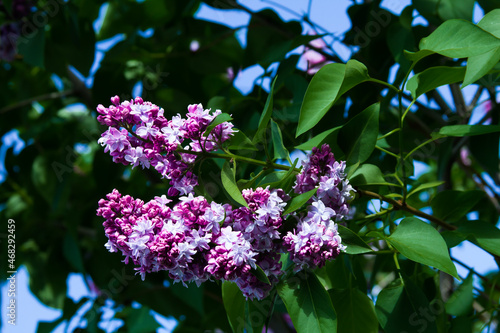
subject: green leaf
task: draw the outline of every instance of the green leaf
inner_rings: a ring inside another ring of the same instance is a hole
[[[296,177],[294,172],[297,162],[298,164],[298,159],[295,159],[292,165],[288,171],[275,171],[266,176],[260,181],[258,186],[265,187],[269,186],[272,188],[280,188],[285,189]]]
[[[271,284],[268,277],[264,271],[261,267],[257,265],[256,268],[257,269],[252,269],[250,272],[260,281],[269,285]]]
[[[469,57],[467,64],[467,70],[462,88],[473,83],[489,72],[500,60],[500,47],[497,47],[483,54]],[[497,38],[500,38],[500,9],[495,9],[486,14],[477,25],[479,27],[488,32]]]
[[[352,175],[349,180],[350,184],[354,186],[369,185],[382,185],[397,186],[397,185],[389,183],[385,180],[383,175],[381,171],[377,166],[370,164],[364,164],[357,168]]]
[[[358,84],[368,80],[369,77],[366,66],[355,60],[349,60],[346,64],[334,63],[323,66],[313,77],[308,87],[301,107],[299,121],[296,134],[297,137],[314,127],[323,117],[337,100],[346,92]]]
[[[403,219],[394,232],[388,239],[386,240],[402,254],[411,260],[426,265],[432,266],[459,279],[455,266],[450,258],[446,244],[443,238],[435,228],[415,217],[408,217]]]
[[[430,182],[422,184],[421,184],[411,189],[407,196],[407,198],[408,198],[414,194],[415,194],[423,190],[439,186],[443,184],[445,182],[443,181],[432,181],[434,182]]]
[[[50,165],[49,155],[39,155],[34,159],[32,166],[31,176],[33,184],[43,198],[45,198],[49,204],[54,204],[54,198],[55,198],[58,181],[54,172]]]
[[[233,199],[238,203],[244,206],[248,207],[248,205],[243,197],[241,192],[239,189],[235,180],[235,175],[233,170],[230,166],[228,161],[226,161],[223,166],[221,176],[222,183],[224,187],[227,192],[231,197]]]
[[[146,333],[154,332],[161,326],[150,313],[150,309],[146,306],[142,306],[138,309],[132,308],[131,312],[126,323],[129,332]]]
[[[205,132],[204,131],[203,136],[207,137],[212,131],[215,127],[225,122],[227,122],[233,120],[233,118],[228,114],[226,113],[222,113],[220,114],[214,118],[207,128]]]
[[[455,67],[440,66],[429,68],[415,75],[408,80],[406,88],[411,92],[413,99],[417,99],[421,95],[443,85],[459,82],[463,80],[466,71],[465,67]]]
[[[229,141],[230,143],[229,147],[227,147],[231,150],[249,150],[256,151],[258,150],[252,142],[241,130],[236,130],[238,131],[234,132]]]
[[[298,333],[312,332],[323,333],[333,333],[337,332],[337,317],[330,298],[325,289],[314,274],[302,272],[305,276],[300,277],[294,276],[281,283],[277,286],[278,293],[285,305],[289,314],[293,324]]]
[[[458,137],[479,135],[491,133],[500,132],[500,125],[450,125],[448,126],[444,126],[439,130],[439,134],[445,136]]]
[[[35,30],[34,34],[28,38],[20,36],[17,43],[18,47],[18,53],[22,55],[25,62],[33,66],[37,66],[43,68],[45,63],[45,27],[42,26],[41,28]]]
[[[472,21],[472,16],[474,5],[474,0],[463,0],[459,1],[447,0],[440,0],[437,7],[437,11],[439,15],[444,21],[452,19],[462,19]]]
[[[342,226],[343,225],[338,225],[338,231],[340,236],[342,240],[342,244],[347,245],[345,253],[352,254],[360,254],[369,252],[373,252],[369,245],[359,236],[354,232],[346,227]]]
[[[12,6],[13,0],[5,0],[1,1],[3,2],[3,7],[9,15],[10,17],[12,14]]]
[[[284,147],[283,141],[282,134],[279,126],[275,121],[271,119],[271,131],[274,150],[274,159],[287,159],[289,158],[289,154],[288,150]]]
[[[500,38],[500,9],[497,8],[488,12],[480,21],[477,25],[484,30],[490,33],[496,37],[496,38]]]
[[[275,76],[268,96],[262,113],[260,118],[258,128],[256,133],[252,141],[254,144],[262,141],[264,136],[273,111],[273,99],[275,84],[278,76]]]
[[[500,46],[500,40],[472,23],[467,21],[456,19],[446,21],[442,24],[433,32],[427,37],[421,40],[419,46],[420,50],[428,50],[452,58],[464,58],[482,54]]]
[[[416,52],[406,51],[405,49],[404,53],[405,57],[414,63],[415,63],[419,61],[423,58],[433,54],[436,53],[430,50],[421,50]]]
[[[362,163],[368,159],[375,147],[377,141],[379,125],[379,116],[380,104],[378,103],[373,104],[357,115],[344,125],[340,130],[338,136],[338,143],[341,149],[345,152],[347,165],[348,164]]]
[[[70,233],[66,233],[63,242],[63,254],[67,261],[69,262],[71,266],[79,272],[85,272],[83,261],[81,255],[80,250],[76,241]]]
[[[58,325],[65,320],[64,319],[61,315],[61,317],[52,322],[40,321],[37,323],[37,327],[36,332],[43,333],[49,333],[53,332]]]
[[[422,290],[415,286],[411,280],[405,278],[403,283],[402,279],[398,279],[382,290],[377,297],[376,308],[376,313],[380,324],[385,333],[399,333],[403,332],[412,333],[419,333],[423,332],[430,333],[437,333],[437,330],[435,321],[431,321],[426,317],[422,315],[422,311],[431,311],[429,303],[425,295]]]
[[[466,191],[447,190],[438,193],[431,202],[431,206],[434,214],[437,217],[451,222],[456,221],[464,217],[478,202],[484,198],[484,192],[478,190]]]
[[[473,291],[473,272],[471,271],[463,282],[454,292],[448,300],[445,305],[446,311],[449,315],[456,316],[468,315],[472,310],[472,306],[474,298]]]
[[[245,330],[245,307],[246,301],[241,291],[238,286],[234,282],[224,281],[222,285],[222,297],[227,316],[231,327],[234,333],[243,333]]]
[[[329,290],[329,293],[338,317],[338,332],[361,333],[378,333],[378,322],[373,303],[369,297],[358,289],[352,288],[340,290],[335,289]]]
[[[500,60],[500,47],[497,47],[483,54],[469,57],[467,63],[467,68],[463,84],[462,84],[461,88],[463,88],[470,84],[471,84],[478,80],[489,72]]]
[[[309,191],[301,194],[295,197],[287,203],[286,209],[285,210],[282,215],[284,216],[293,212],[299,209],[317,192],[317,188],[314,189]]]
[[[462,316],[458,317],[452,318],[451,322],[451,326],[448,332],[451,333],[469,333],[474,332],[473,327],[471,316]]]
[[[209,109],[223,109],[226,105],[226,98],[222,96],[214,96],[207,102],[207,106],[205,106]]]
[[[330,136],[335,134],[335,132],[338,132],[342,127],[343,126],[338,126],[331,129],[325,131],[308,140],[308,141],[301,144],[295,147],[296,149],[303,150],[312,150],[312,148],[316,147],[320,147]]]
[[[500,230],[492,224],[484,221],[478,220],[473,221],[469,221],[465,222],[459,224],[457,232],[466,236],[470,241],[484,249],[500,257]]]

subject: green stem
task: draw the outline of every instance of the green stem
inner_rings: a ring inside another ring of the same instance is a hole
[[[403,129],[403,122],[406,115],[409,110],[413,104],[413,101],[403,114],[403,108],[402,101],[404,89],[409,76],[417,62],[413,62],[410,67],[405,76],[401,84],[401,89],[398,90],[398,100],[399,108],[398,106],[399,114],[399,129],[400,127],[399,136],[399,147],[400,151],[399,153],[400,165],[398,166],[402,168],[403,187],[402,191],[403,196],[402,203],[404,205],[406,204],[407,190],[407,184],[406,169],[404,166],[403,148],[404,148],[403,144],[404,140]]]
[[[220,158],[228,160],[234,160],[252,164],[262,166],[266,168],[272,168],[286,171],[290,170],[291,166],[282,165],[266,161],[257,160],[249,158],[243,156],[235,155],[231,153],[219,153],[197,152],[181,149],[176,150],[176,152],[182,154],[186,154],[199,156],[211,158]],[[300,173],[300,169],[296,168],[293,170]]]
[[[399,158],[399,155],[397,155],[387,150],[376,145],[375,148],[383,152],[396,158]]]
[[[416,151],[427,144],[432,142],[436,140],[438,138],[432,138],[428,140],[419,145],[408,153],[404,158],[403,160],[406,160],[408,158]]]
[[[363,253],[363,255],[377,255],[388,254],[392,254],[395,252],[392,250],[378,250],[380,251],[376,251]]]
[[[377,140],[380,140],[389,136],[401,130],[399,129],[401,128],[396,128],[382,136],[377,138]]]
[[[448,224],[448,223],[432,215],[423,212],[401,201],[395,200],[371,191],[364,190],[357,188],[357,192],[362,195],[372,198],[381,200],[387,202],[392,205],[393,205],[394,209],[398,209],[403,210],[409,212],[414,215],[419,216],[437,224],[442,227],[448,230],[455,230],[458,228],[454,225]]]
[[[385,86],[393,90],[397,93],[400,93],[400,90],[395,86],[391,84],[384,81],[379,80],[374,78],[371,78],[366,81],[377,83]]]
[[[412,100],[412,101],[405,111],[402,117],[402,122],[404,122],[404,118],[405,118],[407,114],[410,110],[413,105],[416,101],[417,100]]]
[[[402,187],[403,194],[402,192],[403,198],[403,204],[405,204],[407,195],[407,184],[406,169],[404,165],[404,161],[403,152],[404,148],[403,144],[404,140],[403,129],[403,124],[404,116],[402,108],[402,90],[401,90],[398,95],[399,108],[399,129],[400,127],[399,136],[399,167],[402,168],[403,188]]]

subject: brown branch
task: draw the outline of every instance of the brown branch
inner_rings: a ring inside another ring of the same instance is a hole
[[[454,102],[456,109],[457,113],[460,117],[465,118],[466,116],[466,111],[467,107],[462,93],[458,84],[454,83],[455,84],[450,84],[450,88]]]
[[[433,90],[435,91],[432,91],[432,97],[438,105],[443,112],[447,115],[451,114],[451,109],[443,98],[437,90]]]
[[[484,87],[480,86],[477,90],[471,102],[467,107],[467,112],[470,113],[476,106],[483,91],[484,91]]]
[[[401,201],[395,200],[391,198],[386,197],[377,193],[365,190],[356,189],[360,194],[376,199],[378,199],[390,203],[396,209],[404,210],[413,214],[419,216],[435,223],[444,228],[448,230],[454,230],[459,229],[455,226],[450,224],[434,216],[425,213],[405,203],[404,205]]]
[[[490,279],[486,277],[475,271],[475,270],[459,260],[453,257],[451,257],[451,259],[463,267],[469,270],[470,272],[472,269],[472,272],[488,285],[493,287],[498,291],[500,291],[500,286],[497,284],[491,284],[491,283]]]
[[[20,102],[16,104],[10,105],[0,109],[0,114],[6,113],[25,106],[31,105],[33,102],[61,98],[70,95],[71,95],[76,91],[73,89],[63,91],[59,92],[54,92],[37,96]]]

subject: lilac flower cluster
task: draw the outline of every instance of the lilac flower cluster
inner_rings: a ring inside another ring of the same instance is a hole
[[[113,104],[107,108],[102,105],[97,106],[97,110],[100,114],[97,119],[101,124],[109,126],[98,141],[113,158],[113,162],[145,168],[153,167],[165,178],[170,180],[169,196],[186,195],[193,193],[193,188],[198,185],[197,176],[191,171],[198,155],[188,152],[210,152],[218,149],[224,141],[228,140],[234,131],[232,122],[224,122],[218,125],[205,137],[204,134],[210,124],[221,111],[210,112],[210,110],[204,110],[201,104],[188,105],[187,118],[182,118],[179,114],[168,120],[164,115],[163,109],[138,97],[130,101],[120,102],[119,96],[110,99]]]
[[[348,215],[352,189],[344,173],[345,163],[336,161],[328,145],[313,149],[312,154],[304,161],[294,187],[294,192],[300,194],[313,189],[318,189],[304,211],[282,216],[289,197],[282,189],[250,188],[241,191],[247,205],[239,207],[207,201],[203,196],[193,196],[193,188],[199,183],[192,170],[198,156],[219,149],[234,131],[232,123],[224,122],[214,127],[210,133],[205,133],[210,124],[222,111],[204,110],[201,104],[188,106],[188,113],[184,119],[179,114],[169,119],[165,118],[163,109],[140,98],[122,102],[116,96],[111,99],[113,104],[108,107],[98,106],[98,121],[109,127],[98,141],[113,158],[114,162],[145,168],[153,167],[164,177],[170,180],[169,196],[179,196],[175,204],[164,195],[147,202],[124,195],[115,190],[99,201],[98,215],[106,219],[103,224],[108,241],[105,247],[112,252],[120,252],[125,256],[124,263],[132,262],[144,280],[146,273],[166,271],[174,282],[200,284],[209,280],[235,281],[247,299],[264,299],[283,275],[281,253],[289,253],[296,270],[322,267],[327,260],[334,259],[344,248],[336,224]],[[298,221],[294,230],[284,225],[284,221],[293,223],[294,218]]]
[[[229,205],[221,205],[214,202],[210,203],[202,196],[195,197],[191,194],[179,198],[179,202],[172,207],[168,206],[171,201],[164,196],[155,198],[147,203],[127,195],[121,195],[116,189],[100,200],[97,215],[105,218],[104,227],[108,241],[105,247],[111,252],[121,252],[125,256],[124,263],[132,261],[136,266],[143,279],[147,273],[165,270],[174,281],[183,283],[194,282],[198,285],[205,281],[214,279],[236,282],[246,297],[261,299],[266,297],[282,272],[278,254],[279,244],[274,241],[280,238],[278,230],[282,222],[281,218],[286,198],[280,191],[259,188],[255,190],[246,190],[244,194],[250,208],[244,207],[233,210]],[[261,267],[271,282],[271,285],[258,280],[251,270]]]
[[[289,251],[292,261],[296,264],[295,270],[320,267],[324,265],[326,261],[336,258],[340,252],[345,249],[337,230],[336,222],[343,220],[349,212],[349,202],[352,198],[353,188],[349,183],[344,172],[345,168],[345,161],[337,162],[329,146],[325,144],[319,149],[314,147],[311,155],[302,163],[303,167],[301,172],[297,176],[294,191],[299,194],[317,188],[317,192],[311,199],[311,204],[308,208],[307,214],[298,217],[297,227],[293,232],[289,232],[284,238],[284,246]]]

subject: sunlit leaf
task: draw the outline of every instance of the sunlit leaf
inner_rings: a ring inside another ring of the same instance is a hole
[[[302,105],[296,135],[297,137],[315,126],[323,117],[340,96],[358,84],[368,80],[370,78],[365,66],[356,60],[351,60],[344,64],[336,63],[323,66],[314,76],[308,87]]]
[[[226,161],[223,166],[221,176],[222,183],[225,189],[232,199],[233,199],[238,203],[244,206],[248,206],[246,202],[242,195],[242,194],[237,185],[233,169],[230,166],[228,161]]]
[[[410,91],[414,99],[418,98],[420,95],[444,85],[455,83],[463,80],[466,71],[465,67],[452,67],[440,66],[438,67],[432,67],[427,69],[422,72],[415,75],[408,80],[406,88]]]
[[[435,228],[419,219],[414,217],[409,217],[402,220],[394,232],[387,240],[394,247],[403,255],[412,260],[422,264],[432,266],[459,279],[456,268],[450,258],[446,244],[443,238]]]
[[[361,163],[368,159],[375,147],[377,141],[379,125],[379,116],[380,104],[377,103],[370,106],[353,118],[340,129],[338,136],[338,143],[340,147],[346,154],[346,162],[349,164]]]
[[[292,213],[297,210],[301,208],[317,191],[316,187],[315,189],[309,191],[304,193],[300,194],[292,199],[288,202],[286,208],[283,213],[282,216]]]
[[[354,232],[351,230],[341,225],[338,225],[338,231],[340,236],[342,240],[342,244],[346,245],[345,253],[352,254],[358,254],[370,252],[373,252],[369,245]]]

